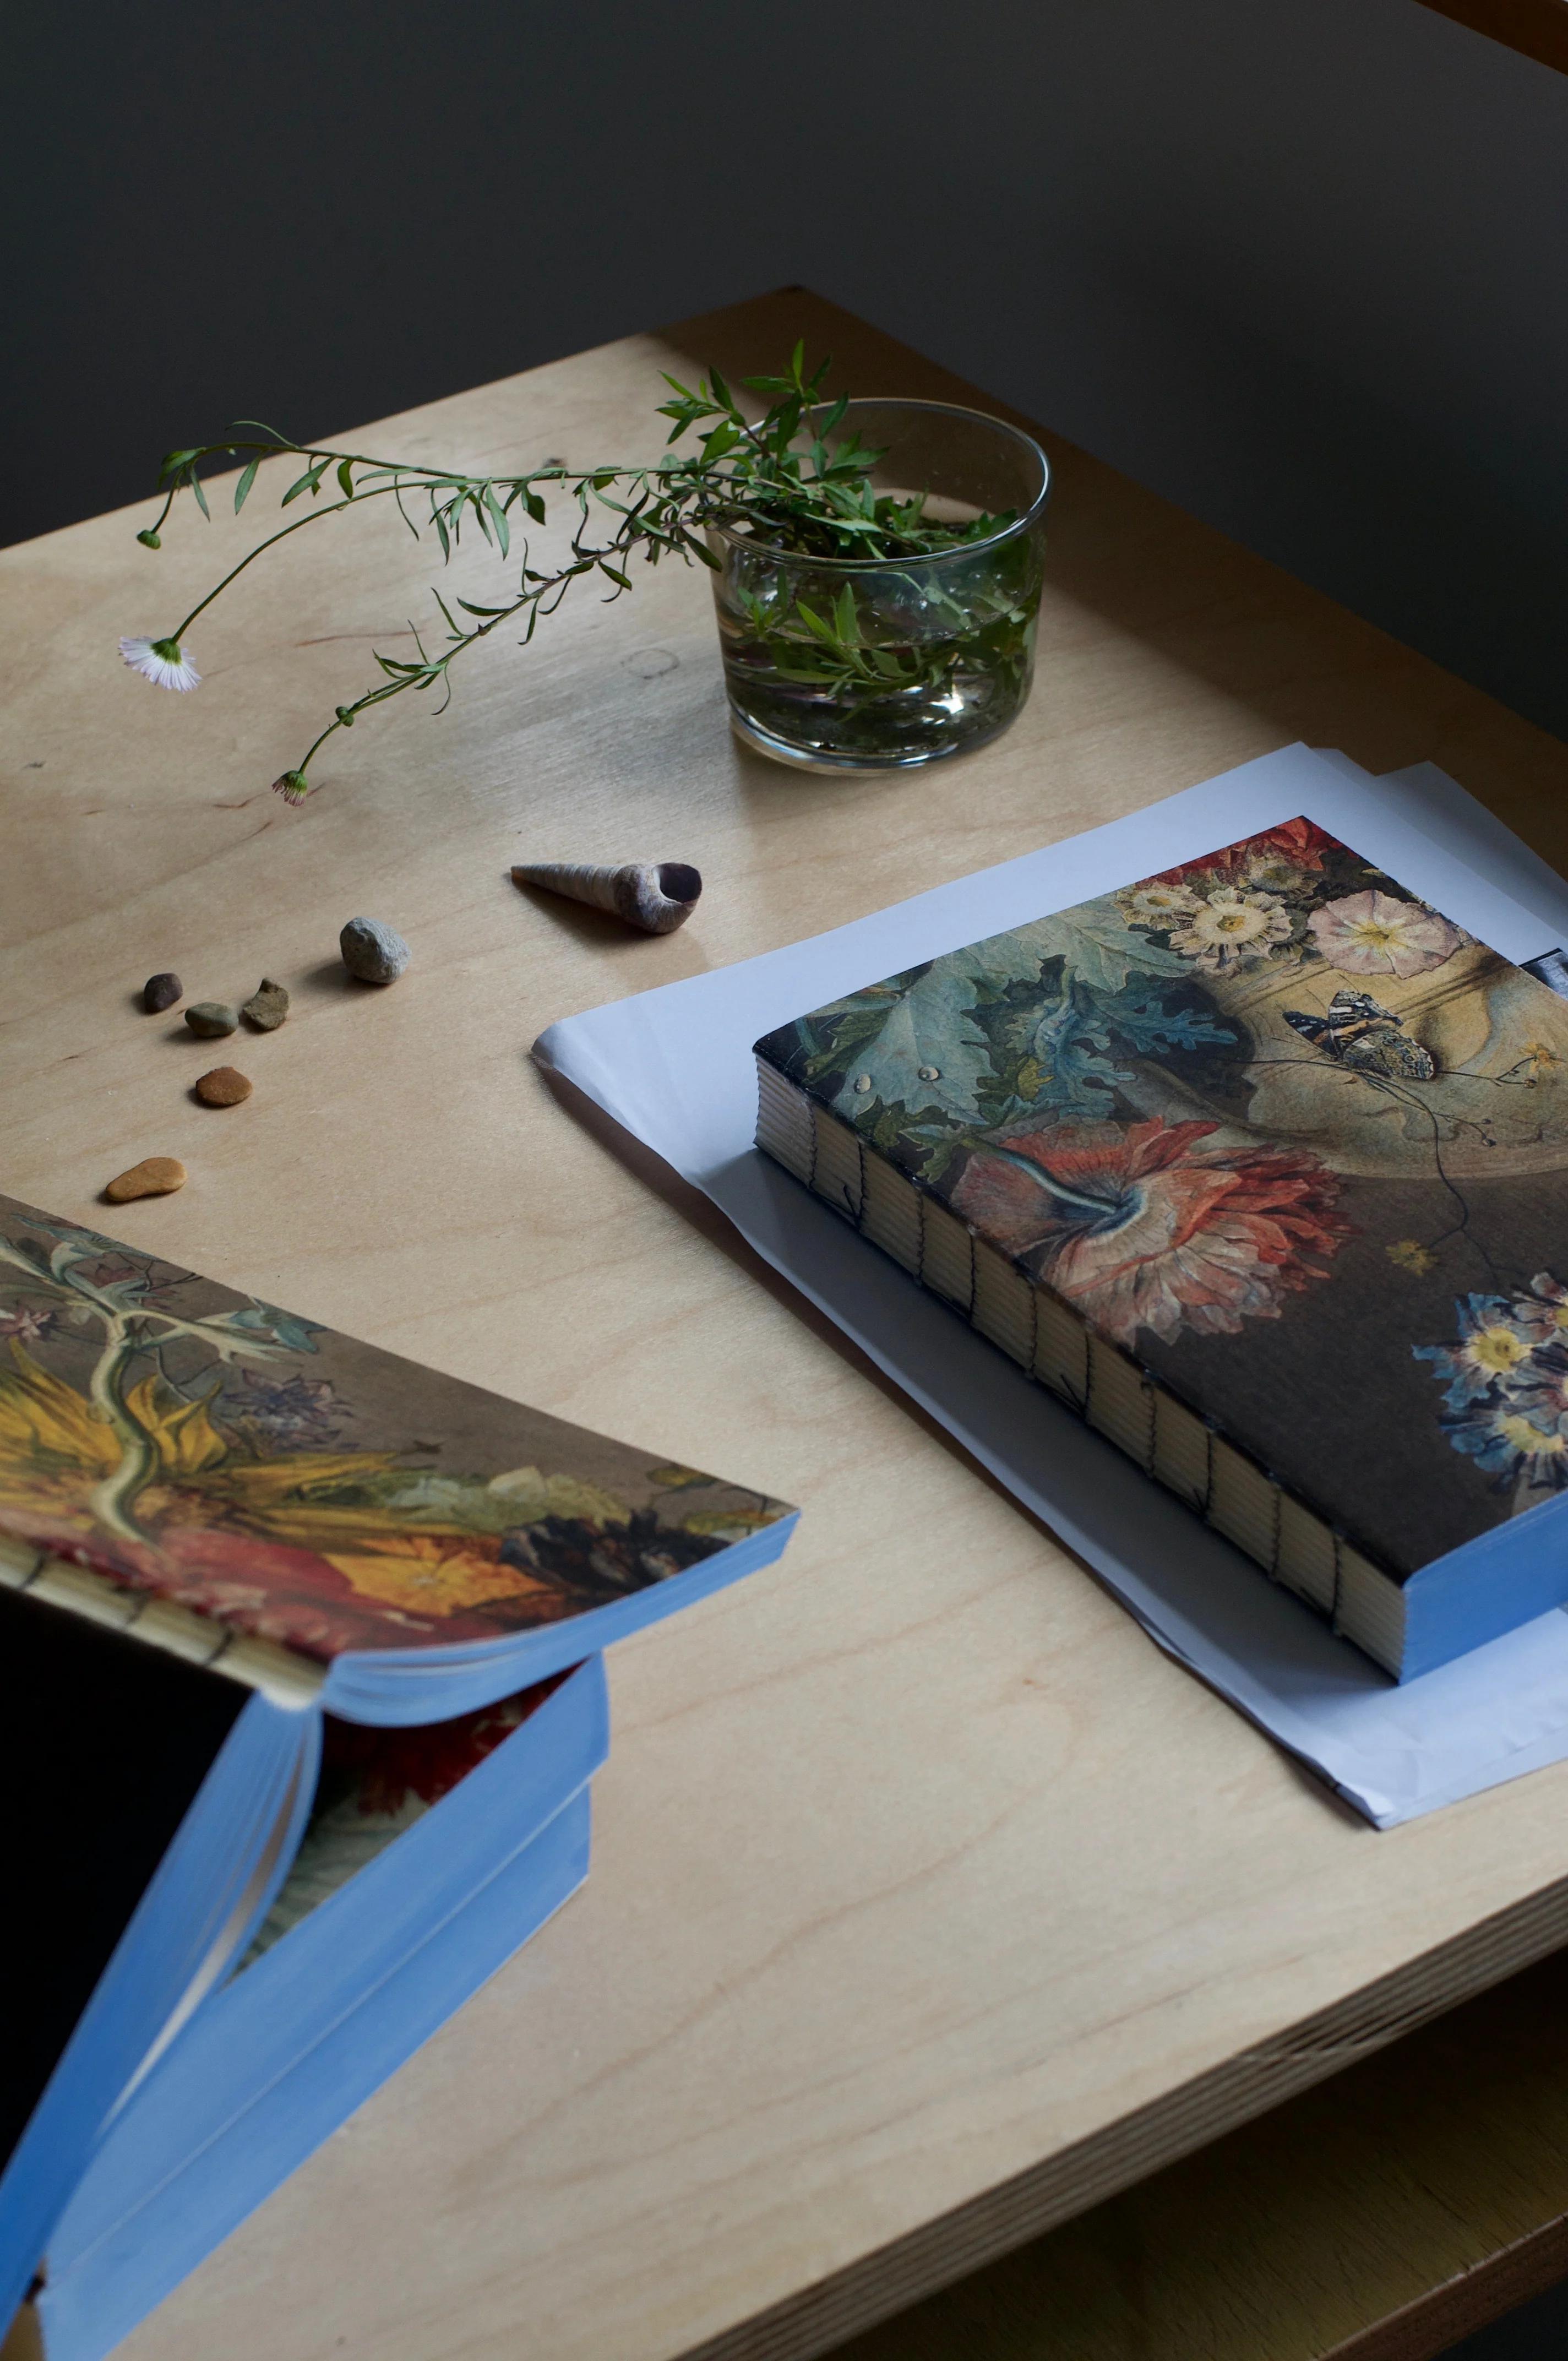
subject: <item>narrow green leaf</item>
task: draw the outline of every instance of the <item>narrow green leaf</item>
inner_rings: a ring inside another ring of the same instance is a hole
[[[204,518],[210,522],[210,509],[201,482],[192,468],[189,479],[198,505]]]
[[[839,643],[837,635],[829,623],[804,600],[796,601],[796,611],[812,633],[830,648],[837,649]]]
[[[605,561],[600,561],[600,570],[620,588],[627,590],[630,589],[632,586],[629,577],[625,573]]]
[[[291,504],[301,493],[313,487],[314,469],[308,468],[290,488],[283,496],[280,505],[285,507]]]
[[[353,500],[355,489],[351,462],[345,457],[340,464],[337,472],[337,480],[345,497]]]
[[[254,484],[260,462],[259,455],[250,460],[243,471],[236,489],[234,506],[236,515],[240,511]]]
[[[503,557],[510,553],[510,533],[504,508],[499,500],[493,485],[488,482],[484,488],[484,500],[494,521],[499,547]]]

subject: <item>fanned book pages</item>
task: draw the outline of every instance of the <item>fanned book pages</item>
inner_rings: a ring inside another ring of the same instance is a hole
[[[93,2361],[566,1896],[587,1870],[587,1784],[609,1744],[601,1648],[779,1555],[795,1516],[784,1502],[440,1375],[26,1205],[0,1197],[0,1748],[10,1793],[30,1798],[9,1834],[8,1885],[29,1903],[25,1978],[0,2092],[0,2327],[51,2247],[40,2310],[53,2356]]]
[[[1398,1677],[1411,1677],[1568,1599],[1568,1004],[1305,818],[868,985],[773,1031],[758,1043],[759,1145],[1154,1477]]]

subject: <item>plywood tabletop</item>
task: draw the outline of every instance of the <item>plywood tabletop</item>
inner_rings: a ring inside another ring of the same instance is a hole
[[[1568,1955],[1557,1954],[834,2350],[833,2361],[1438,2361],[1456,2342],[1563,2280],[1568,2263]]]
[[[131,2338],[133,2361],[203,2361],[265,2307],[267,2358],[611,2361],[813,2352],[1107,2193],[1568,1936],[1567,1766],[1375,1834],[1151,1644],[1070,1558],[751,1257],[710,1210],[558,1104],[526,1056],[553,1018],[784,942],[1138,807],[1291,739],[1339,745],[1375,770],[1431,756],[1568,867],[1568,753],[1514,716],[1047,434],[1058,476],[1036,688],[1013,733],[962,763],[881,780],[799,776],[745,753],[729,738],[707,579],[666,566],[620,603],[567,606],[526,653],[488,646],[439,722],[408,705],[338,738],[302,812],[267,790],[413,617],[430,617],[433,554],[372,514],[299,536],[192,632],[202,691],[160,696],[118,664],[118,633],[165,631],[248,542],[256,519],[185,520],[153,557],[133,541],[151,505],[0,555],[0,625],[6,636],[0,894],[1,1188],[433,1365],[801,1502],[806,1516],[784,1564],[614,1653],[612,1761],[597,1784],[594,1868],[587,1889]],[[653,453],[658,368],[770,368],[801,333],[855,390],[976,396],[847,315],[794,291],[588,354],[358,432],[360,445],[490,468]],[[662,941],[516,893],[506,870],[521,858],[692,860],[707,883],[693,924]],[[244,997],[265,972],[296,994],[289,1025],[244,1049],[255,1096],[219,1113],[188,1096],[211,1052],[133,1004],[143,977],[171,967],[193,997]],[[386,994],[345,984],[335,936],[360,911],[400,928],[414,964]],[[190,1167],[179,1196],[104,1212],[102,1183],[156,1152]],[[482,598],[497,561],[466,547],[449,578]]]

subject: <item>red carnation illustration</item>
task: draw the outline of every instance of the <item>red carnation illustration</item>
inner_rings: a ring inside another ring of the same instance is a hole
[[[1298,818],[1165,872],[1144,883],[1177,886],[1196,879],[1224,884],[1245,878],[1247,882],[1288,891],[1321,873],[1325,852],[1338,849],[1336,840],[1306,818]]]
[[[1266,1146],[1200,1148],[1197,1144],[1219,1127],[1212,1122],[1152,1119],[1125,1127],[1113,1124],[1067,1126],[1013,1137],[973,1151],[952,1197],[954,1209],[1007,1251],[1024,1259],[1102,1333],[1129,1347],[1142,1327],[1168,1343],[1183,1333],[1236,1334],[1245,1317],[1279,1317],[1284,1295],[1330,1275],[1324,1267],[1352,1226],[1338,1213],[1339,1178],[1310,1153]]]

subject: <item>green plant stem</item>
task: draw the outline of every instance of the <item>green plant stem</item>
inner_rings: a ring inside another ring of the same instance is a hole
[[[194,607],[170,637],[181,643],[191,625],[221,594],[231,583],[268,549],[308,524],[319,522],[322,518],[393,490],[394,487],[385,486],[351,499],[343,499],[323,509],[311,511],[258,544]]]
[[[118,1438],[122,1451],[119,1464],[88,1495],[87,1507],[95,1520],[116,1536],[135,1543],[147,1539],[131,1512],[131,1506],[157,1468],[156,1440],[137,1422],[121,1398],[119,1378],[138,1346],[123,1320],[116,1318],[110,1323],[104,1349],[92,1373],[88,1396],[98,1413]]]
[[[349,452],[295,445],[259,421],[242,421],[265,439],[232,441],[169,454],[159,476],[165,503],[151,532],[154,543],[181,490],[189,489],[206,513],[198,469],[213,457],[247,457],[235,504],[243,507],[263,457],[291,456],[307,467],[282,497],[284,506],[309,492],[309,510],[260,542],[192,608],[170,638],[176,642],[263,552],[322,518],[389,493],[416,538],[422,529],[405,505],[411,494],[428,502],[428,519],[449,562],[466,514],[504,558],[510,551],[509,514],[519,507],[535,525],[547,522],[540,486],[560,486],[578,509],[569,564],[542,575],[523,561],[518,591],[492,607],[455,599],[472,624],[459,623],[438,592],[435,597],[450,642],[443,653],[428,654],[416,627],[417,663],[375,653],[383,679],[350,704],[340,705],[298,765],[276,783],[295,801],[310,791],[306,772],[328,739],[364,713],[411,689],[423,693],[439,681],[450,695],[451,663],[504,624],[526,616],[523,645],[576,580],[602,572],[614,598],[632,587],[624,566],[638,551],[649,565],[668,555],[718,567],[703,536],[712,524],[746,525],[756,541],[787,555],[891,562],[953,548],[995,526],[990,518],[962,529],[926,522],[923,500],[873,496],[869,477],[879,456],[852,436],[829,450],[827,440],[844,413],[845,398],[824,404],[825,361],[807,377],[798,344],[785,375],[747,381],[773,399],[761,422],[747,420],[718,371],[693,390],[668,377],[674,399],[659,405],[673,443],[695,425],[705,427],[697,452],[641,467],[609,464],[579,470],[554,464],[515,477],[478,477]],[[787,677],[830,679],[867,695],[891,694],[908,666],[863,642],[849,589],[827,619],[799,606],[772,629],[795,667]],[[620,519],[607,542],[590,544],[587,531],[596,503]],[[334,469],[344,496],[317,506],[322,479]],[[795,447],[803,419],[812,415],[815,438],[804,453]]]

